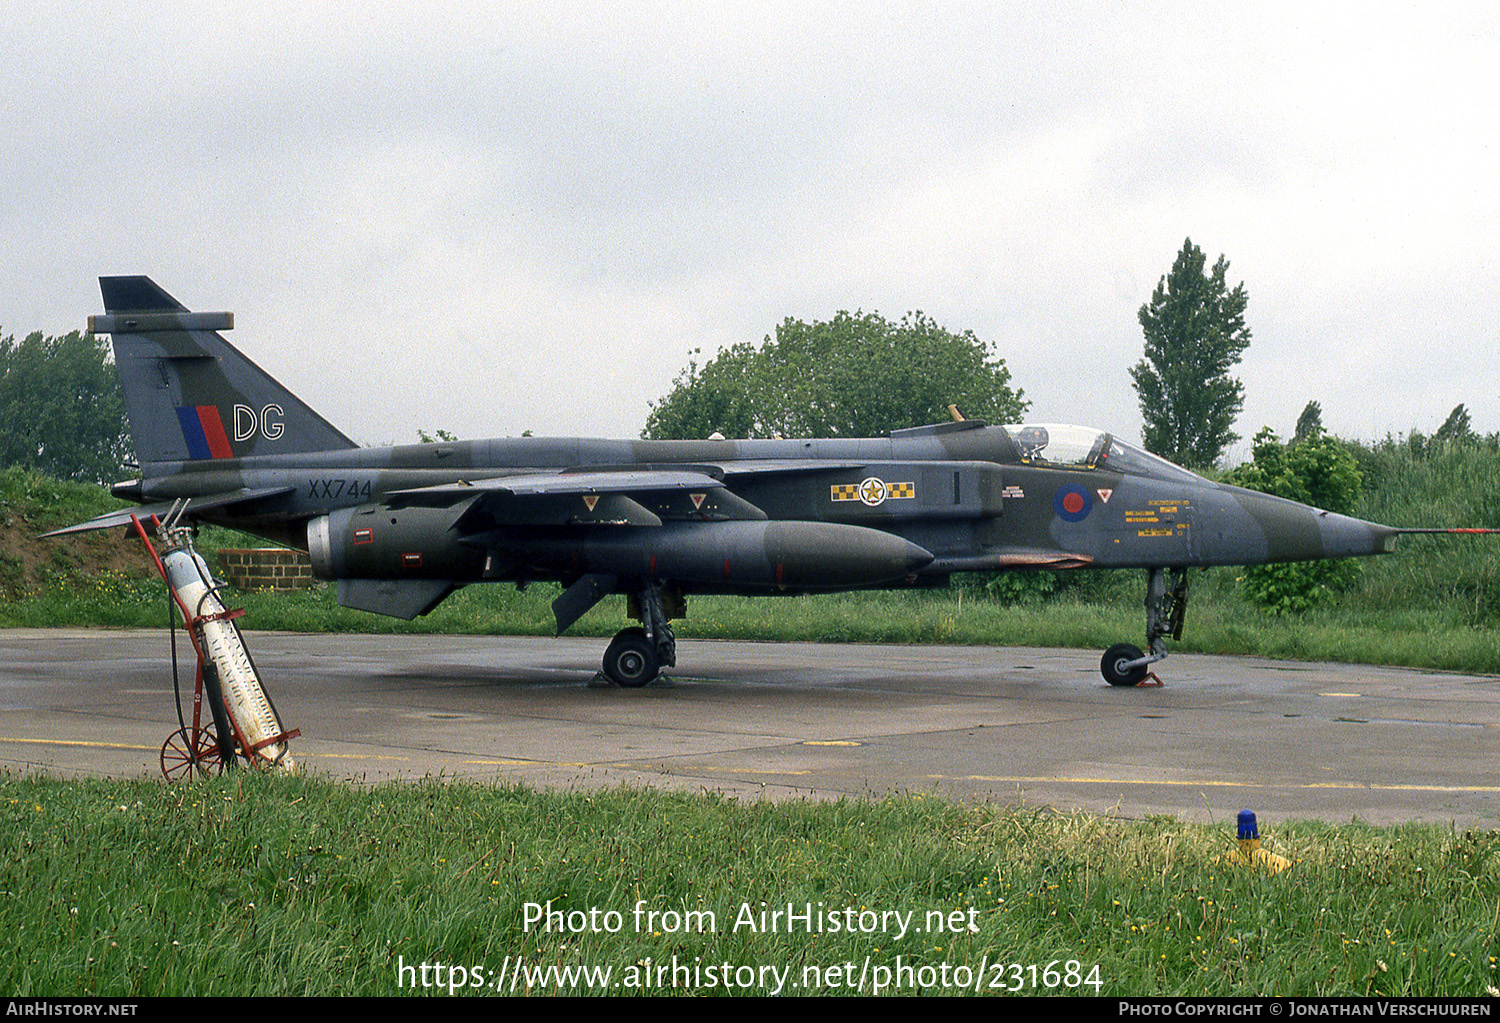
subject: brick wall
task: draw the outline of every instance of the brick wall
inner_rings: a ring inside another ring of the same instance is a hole
[[[309,557],[305,552],[282,548],[234,549],[219,550],[219,562],[222,575],[234,587],[241,590],[288,590],[312,587],[318,581],[313,578]]]

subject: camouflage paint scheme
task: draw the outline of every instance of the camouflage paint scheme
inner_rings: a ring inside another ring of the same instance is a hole
[[[560,581],[566,589],[554,604],[560,633],[608,593],[626,593],[641,627],[622,630],[605,653],[604,671],[623,685],[643,685],[676,659],[670,619],[682,616],[687,593],[766,594],[945,584],[953,571],[1144,567],[1149,573],[1147,651],[1122,643],[1106,653],[1101,670],[1113,685],[1135,684],[1165,652],[1164,636],[1180,636],[1188,568],[1369,555],[1391,551],[1400,531],[1208,480],[1093,429],[1056,425],[991,426],[964,420],[858,439],[626,441],[562,438],[510,438],[361,449],[224,340],[231,313],[192,313],[144,276],[100,279],[107,314],[90,318],[91,331],[111,334],[142,476],[112,490],[144,506],[135,515],[162,514],[186,499],[186,517],[242,529],[310,552],[316,574],[336,582],[341,605],[409,619],[428,612],[457,587],[479,582]],[[128,524],[128,511],[109,514],[59,533]]]

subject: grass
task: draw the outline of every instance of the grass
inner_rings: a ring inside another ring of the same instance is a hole
[[[436,983],[510,990],[518,961],[533,972],[531,993],[726,993],[723,977],[768,994],[780,975],[788,993],[849,993],[860,972],[898,994],[984,992],[1205,995],[1483,995],[1497,983],[1500,832],[1286,823],[1264,828],[1265,844],[1294,863],[1275,876],[1233,862],[1233,823],[1202,827],[1163,817],[1135,822],[947,802],[918,795],[832,802],[744,803],[715,796],[636,791],[554,793],[454,782],[357,788],[309,778],[244,774],[188,785],[4,777],[1,781],[0,988],[17,995],[381,995],[432,992]],[[811,906],[823,927],[760,928],[761,911]],[[728,973],[652,973],[677,964],[727,965]],[[612,970],[609,982],[562,971],[581,968]],[[828,926],[829,913],[856,924],[854,933]]]
[[[693,597],[688,617],[675,625],[680,639],[739,639],[783,641],[1069,647],[1100,650],[1122,639],[1139,640],[1143,627],[1144,577],[1134,573],[1110,583],[1121,595],[1066,594],[1048,601],[1005,604],[952,591],[862,593],[780,598]],[[1250,610],[1232,595],[1214,591],[1232,587],[1232,573],[1212,572],[1193,581],[1204,592],[1193,596],[1182,641],[1170,644],[1172,651],[1377,664],[1500,675],[1500,628],[1473,625],[1459,607],[1379,610],[1350,606],[1322,608],[1297,617],[1277,617]],[[554,584],[538,584],[521,593],[507,586],[473,586],[454,594],[430,615],[407,623],[338,607],[330,588],[289,594],[235,593],[227,601],[248,611],[240,624],[248,630],[369,633],[445,633],[549,636],[555,630],[549,602],[560,592]],[[112,571],[89,582],[49,589],[0,604],[0,627],[51,627],[63,625],[152,628],[165,626],[166,591],[159,580]],[[605,637],[617,632],[625,618],[623,597],[605,600],[570,630],[572,635]]]
[[[0,468],[0,516],[7,520],[16,516],[39,531],[84,520],[119,506],[123,503],[111,497],[104,488],[55,479],[24,469]]]

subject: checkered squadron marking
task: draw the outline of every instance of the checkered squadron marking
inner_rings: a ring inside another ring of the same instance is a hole
[[[870,507],[876,507],[888,500],[911,499],[916,497],[914,482],[908,481],[889,484],[877,477],[870,477],[857,484],[834,484],[830,486],[830,499],[834,502],[858,501]]]

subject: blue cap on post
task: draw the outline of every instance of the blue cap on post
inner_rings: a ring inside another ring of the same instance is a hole
[[[1259,839],[1256,816],[1253,811],[1246,809],[1238,812],[1238,839]]]

